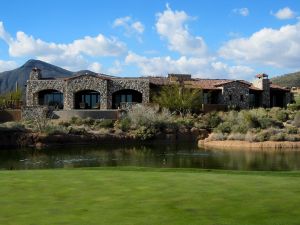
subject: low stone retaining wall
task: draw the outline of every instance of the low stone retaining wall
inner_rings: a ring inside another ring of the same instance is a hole
[[[206,139],[204,140],[199,140],[198,142],[198,146],[204,148],[211,148],[237,150],[261,149],[299,149],[300,151],[300,142],[292,142],[286,141],[278,142],[272,141],[258,142],[238,141],[229,140],[221,141],[210,141]]]
[[[48,113],[49,112],[48,107],[40,106],[34,106],[32,107],[23,107],[22,110],[22,114],[21,116],[23,120],[34,120],[34,119],[46,117]]]

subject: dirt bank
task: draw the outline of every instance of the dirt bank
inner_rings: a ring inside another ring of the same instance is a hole
[[[258,142],[238,141],[231,140],[219,141],[211,141],[207,139],[203,139],[205,140],[199,140],[198,142],[198,146],[204,148],[208,148],[229,149],[234,149],[239,150],[248,149],[246,150],[253,149],[271,149],[269,150],[276,149],[295,149],[300,150],[300,142],[291,142],[287,141],[279,142],[272,141]]]

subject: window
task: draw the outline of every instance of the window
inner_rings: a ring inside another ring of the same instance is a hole
[[[229,97],[229,101],[232,101],[232,95],[230,93]]]
[[[243,102],[244,102],[244,95],[240,95],[240,101]]]

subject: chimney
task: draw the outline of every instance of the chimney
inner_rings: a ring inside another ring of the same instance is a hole
[[[31,72],[30,75],[30,80],[38,80],[42,78],[41,70],[39,68],[35,67],[34,67]]]
[[[254,86],[262,90],[261,103],[263,107],[270,107],[270,83],[271,83],[269,79],[267,74],[261,73],[262,74],[258,74],[254,77],[258,78],[253,82],[253,86]]]

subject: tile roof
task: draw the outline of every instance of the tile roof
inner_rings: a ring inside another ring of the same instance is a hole
[[[274,84],[271,83],[270,85],[270,89],[280,90],[289,92],[291,90],[288,88],[284,87]]]

